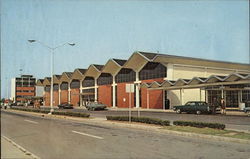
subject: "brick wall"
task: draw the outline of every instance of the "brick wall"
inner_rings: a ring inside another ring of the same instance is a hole
[[[66,103],[68,102],[68,90],[61,90],[61,103],[59,104]]]
[[[70,103],[74,105],[72,106],[79,106],[80,98],[79,97],[80,89],[78,88],[71,88],[71,94],[70,99],[71,97]]]
[[[117,83],[117,107],[122,108],[128,108],[129,106],[129,93],[126,93],[126,83]],[[131,108],[134,107],[134,93],[131,93]],[[126,100],[124,101],[123,99],[125,98]]]
[[[49,106],[50,104],[50,92],[45,92],[45,106]]]
[[[112,94],[110,93],[112,93],[111,89],[112,91],[112,86],[110,85],[100,85],[98,88],[98,101],[104,104],[105,104],[110,107],[112,106]]]
[[[35,87],[16,87],[16,90],[35,90]]]
[[[59,92],[57,91],[53,91],[53,105],[56,106],[59,104]]]
[[[148,95],[149,99],[147,99],[147,89],[145,88],[141,88],[141,108],[147,108],[148,105],[149,107],[149,109],[163,109],[163,91],[161,90],[152,90],[148,91]],[[151,83],[155,81],[159,82],[163,82],[164,81],[163,78],[156,78],[158,79],[142,80],[142,83]],[[147,103],[148,102],[150,103]]]

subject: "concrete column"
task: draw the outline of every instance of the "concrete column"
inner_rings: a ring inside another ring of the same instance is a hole
[[[163,110],[165,110],[165,90],[162,90],[162,98],[163,106]]]
[[[242,90],[239,90],[238,93],[238,105],[239,103],[239,106],[242,101]]]
[[[116,85],[115,81],[115,77],[116,76],[112,75],[113,79],[112,89],[114,90],[112,90],[113,94],[112,93],[113,100],[112,98],[113,102],[113,107],[116,107],[116,91],[115,87]]]
[[[83,102],[81,93],[82,93],[83,86],[82,85],[83,80],[80,80],[80,88],[79,92],[80,96],[79,94],[80,104],[80,106],[83,106]]]
[[[94,90],[95,88],[95,102],[97,102],[97,97],[98,99],[97,92],[98,94],[97,90],[98,86],[97,85],[97,78],[94,79],[95,85],[93,86],[95,86]]]
[[[180,89],[180,104],[183,105],[183,89]]]
[[[58,94],[58,103],[61,104],[61,91],[60,84],[57,85],[59,85]]]
[[[135,93],[136,97],[136,108],[139,108],[140,106],[140,99],[139,86],[140,82],[139,84],[139,73],[137,70],[136,75],[136,95]]]
[[[68,85],[68,102],[70,105],[71,101],[71,92],[70,83],[72,82],[69,82]]]
[[[168,64],[167,65],[167,77],[165,77],[169,80],[174,80],[174,65],[170,63]]]
[[[199,91],[200,95],[199,93],[200,97],[200,101],[202,101],[202,92],[200,87]]]
[[[45,87],[44,86],[43,93],[43,106],[45,106],[45,98],[46,100],[45,93],[45,89],[44,91]]]

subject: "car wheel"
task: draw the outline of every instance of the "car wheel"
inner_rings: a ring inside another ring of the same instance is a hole
[[[202,114],[201,113],[201,111],[197,110],[196,113],[198,115]]]
[[[176,112],[177,114],[181,114],[181,110],[179,109],[177,109]]]

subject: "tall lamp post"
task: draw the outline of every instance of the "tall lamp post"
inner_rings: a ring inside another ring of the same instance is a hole
[[[51,87],[50,94],[51,92],[50,98],[51,96],[50,101],[50,113],[48,114],[52,114],[53,110],[54,112],[53,105],[53,84],[54,80],[53,82],[54,66],[54,51],[57,49],[66,45],[74,46],[76,44],[74,43],[64,43],[55,47],[51,47],[37,40],[31,39],[33,40],[28,40],[28,42],[32,43],[36,42],[40,44],[44,47],[48,48],[50,50],[51,56]]]

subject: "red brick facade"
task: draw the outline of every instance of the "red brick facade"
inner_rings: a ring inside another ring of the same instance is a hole
[[[104,104],[105,104],[110,107],[112,106],[112,86],[110,85],[102,85],[98,87],[98,101]]]
[[[61,103],[60,104],[64,103],[68,103],[68,90],[61,90]]]
[[[74,105],[72,106],[79,106],[79,102],[80,100],[79,96],[80,90],[79,88],[72,88],[70,94],[71,92],[70,99],[71,97],[70,102],[72,104]]]
[[[163,109],[163,91],[161,90],[148,90],[148,97],[147,94],[147,89],[145,88],[141,88],[141,106],[142,108],[157,109]],[[156,78],[158,79],[143,80],[142,83],[146,82],[147,83],[151,83],[155,81],[159,82],[163,82],[164,81],[163,78]],[[149,97],[149,99],[146,98]]]
[[[126,93],[126,84],[128,83],[118,83],[117,86],[117,107],[120,108],[128,108],[129,106],[129,93]],[[131,108],[134,107],[134,93],[131,93]],[[125,102],[124,100],[125,98]]]
[[[53,94],[53,101],[54,101],[53,105],[56,106],[59,104],[59,92],[58,91],[54,91]]]
[[[50,92],[45,92],[45,96],[44,103],[45,101],[45,106],[49,106],[50,104]]]

